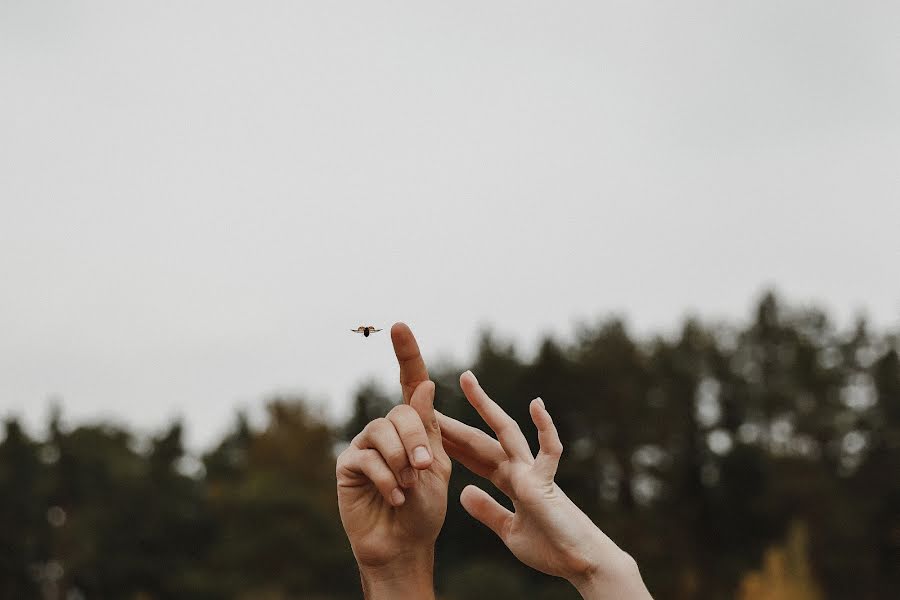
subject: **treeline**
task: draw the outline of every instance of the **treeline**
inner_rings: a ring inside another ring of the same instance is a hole
[[[895,598],[900,596],[900,370],[897,338],[861,323],[840,331],[820,309],[783,306],[771,293],[762,298],[747,326],[687,320],[677,335],[637,340],[618,319],[582,327],[571,342],[545,338],[534,359],[524,360],[510,344],[484,333],[472,368],[485,388],[530,433],[527,402],[540,395],[554,416],[566,448],[558,477],[559,484],[610,536],[637,559],[650,590],[658,598],[691,599],[734,598],[742,575],[760,567],[764,549],[780,542],[800,522],[808,533],[807,552],[817,586],[827,598]],[[268,405],[268,425],[257,430],[239,415],[233,430],[198,462],[185,455],[180,424],[148,440],[106,423],[66,428],[55,415],[41,440],[28,436],[16,420],[7,420],[0,450],[0,599],[240,599],[359,598],[355,565],[337,515],[333,475],[335,454],[368,420],[386,413],[399,395],[370,384],[361,386],[347,423],[327,424],[298,399],[274,399]],[[460,490],[477,479],[455,464],[446,523],[438,543],[436,576],[440,595],[445,599],[577,598],[573,588],[518,564],[493,534],[467,516],[457,501]],[[439,409],[471,424],[482,426],[457,388],[460,366],[432,367]]]

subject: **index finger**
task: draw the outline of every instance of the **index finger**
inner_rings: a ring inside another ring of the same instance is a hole
[[[534,462],[528,443],[515,420],[510,416],[486,394],[471,371],[465,371],[460,378],[460,384],[467,399],[497,436],[498,441],[510,459],[518,459],[530,465]]]
[[[404,403],[409,404],[414,391],[419,384],[430,379],[416,340],[410,328],[404,322],[396,322],[391,329],[391,337],[394,349],[400,368],[400,380]]]

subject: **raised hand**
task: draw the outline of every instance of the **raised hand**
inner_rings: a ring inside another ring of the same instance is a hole
[[[542,572],[565,578],[574,584],[585,598],[598,599],[650,598],[634,561],[614,544],[556,485],[554,478],[563,448],[554,424],[541,399],[532,400],[530,407],[531,418],[537,428],[540,450],[535,458],[520,428],[484,391],[473,374],[467,371],[460,377],[460,384],[467,399],[498,437],[495,439],[481,431],[438,413],[444,445],[449,455],[477,474],[488,479],[512,500],[515,511],[511,512],[477,486],[467,486],[459,499],[467,512],[494,531],[520,561]]]
[[[370,422],[338,458],[336,470],[338,499],[341,519],[360,569],[364,590],[368,598],[434,598],[432,581],[434,544],[445,518],[448,481],[452,463],[443,448],[439,425],[433,408],[434,384],[430,381],[414,337],[406,325],[397,323],[392,329],[392,339],[400,367],[404,403],[394,407],[387,416]]]

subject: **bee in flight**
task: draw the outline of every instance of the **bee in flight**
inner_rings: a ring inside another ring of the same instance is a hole
[[[365,337],[369,337],[370,333],[375,332],[381,331],[381,329],[375,327],[370,325],[371,326],[360,326],[356,329],[351,331],[355,333],[362,333]]]

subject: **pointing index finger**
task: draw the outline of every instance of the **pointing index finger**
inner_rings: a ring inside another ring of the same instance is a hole
[[[510,417],[502,408],[493,401],[481,387],[474,375],[471,371],[465,371],[460,378],[460,384],[467,399],[497,436],[498,441],[510,459],[517,459],[530,464],[534,462],[528,443],[515,420]]]
[[[419,384],[430,379],[416,340],[410,328],[404,323],[398,322],[391,327],[391,337],[394,349],[400,368],[400,380],[404,403],[409,404],[414,391]]]

